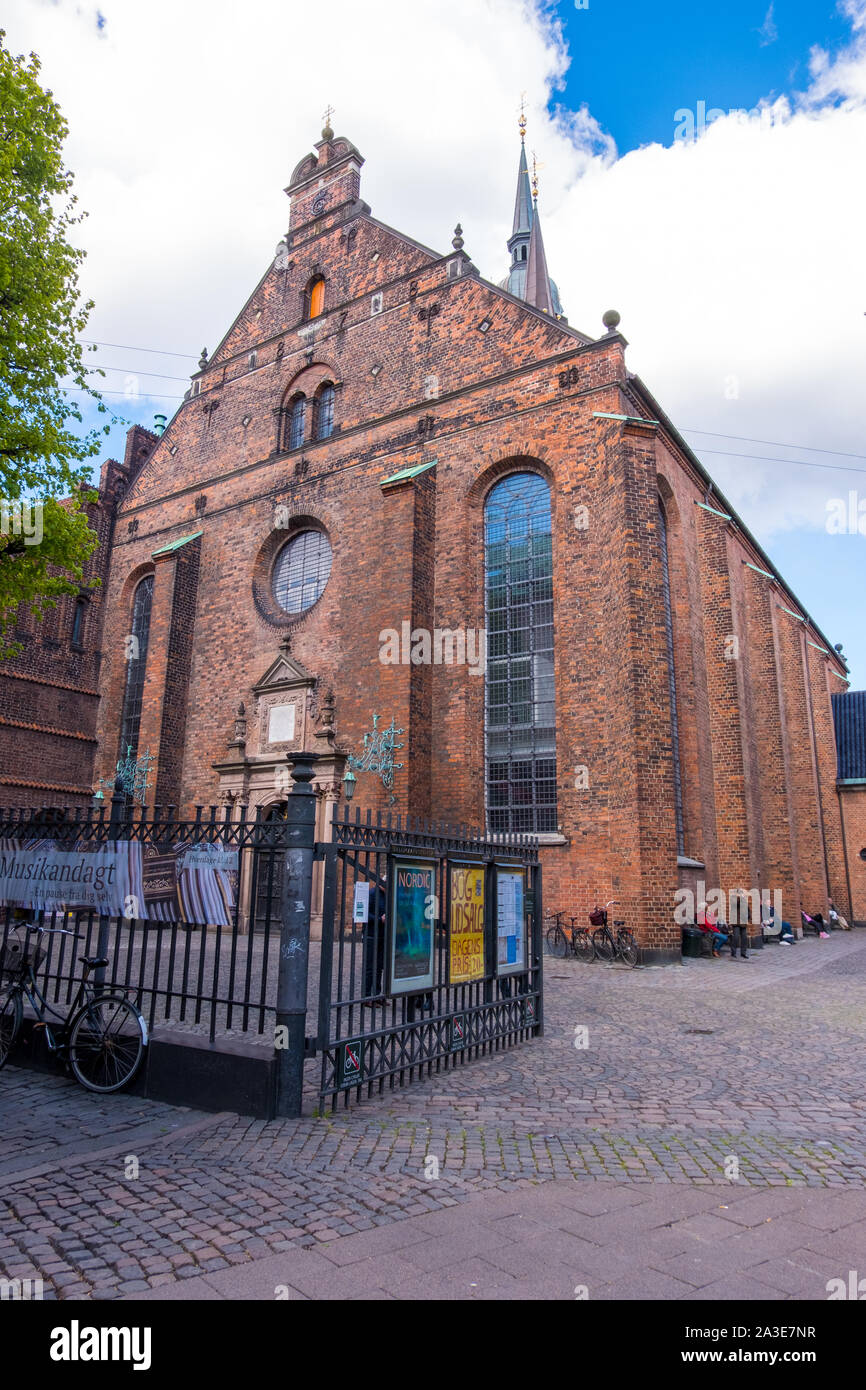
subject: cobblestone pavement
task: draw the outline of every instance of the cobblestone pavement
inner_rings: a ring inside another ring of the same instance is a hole
[[[688,961],[684,967],[639,970],[547,960],[545,1037],[327,1116],[266,1123],[232,1115],[209,1116],[131,1097],[94,1098],[63,1078],[8,1067],[0,1077],[0,1265],[6,1278],[43,1277],[47,1296],[73,1297],[273,1295],[279,1285],[295,1296],[574,1297],[574,1287],[586,1283],[592,1297],[717,1297],[728,1279],[742,1297],[826,1297],[826,1280],[866,1266],[866,1108],[862,1082],[866,1057],[866,930],[754,953],[751,961]]]

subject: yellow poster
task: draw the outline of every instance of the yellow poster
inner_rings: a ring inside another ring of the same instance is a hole
[[[472,981],[484,978],[484,869],[480,866],[452,865],[450,891],[450,980],[452,984]]]

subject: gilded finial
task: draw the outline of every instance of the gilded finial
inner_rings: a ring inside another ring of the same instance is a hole
[[[526,100],[526,93],[522,91],[519,110],[520,112],[518,124],[520,133],[521,141],[525,140],[527,121],[525,112]]]
[[[324,141],[329,141],[333,138],[334,132],[331,126],[330,118],[334,113],[334,108],[328,104],[322,118],[324,122],[322,132],[322,137]]]
[[[543,163],[538,161],[534,150],[532,153],[532,174],[531,179],[533,200],[537,202],[538,194],[538,170],[544,167]]]

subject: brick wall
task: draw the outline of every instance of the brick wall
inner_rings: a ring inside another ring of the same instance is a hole
[[[97,501],[85,506],[89,526],[97,537],[97,546],[86,564],[79,594],[64,595],[40,619],[21,606],[14,636],[21,646],[18,652],[0,665],[0,799],[9,806],[38,807],[56,802],[85,806],[92,795],[102,654],[101,647],[105,594],[117,507],[126,489],[152,452],[157,436],[136,425],[128,431],[124,461],[107,460],[101,468]],[[87,600],[77,642],[72,640],[77,597]]]

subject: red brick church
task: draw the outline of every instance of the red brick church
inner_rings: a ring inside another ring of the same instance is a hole
[[[136,468],[128,468],[115,508],[88,689],[99,693],[93,781],[66,799],[81,804],[121,757],[149,760],[147,801],[188,809],[198,803],[279,807],[287,792],[286,754],[316,749],[322,835],[353,755],[359,806],[538,835],[543,847],[545,903],[580,914],[611,897],[657,958],[680,952],[672,905],[680,884],[782,891],[785,917],[849,901],[837,789],[831,697],[847,688],[847,669],[639,378],[629,372],[615,313],[595,339],[568,325],[549,271],[522,142],[508,272],[498,287],[479,276],[458,229],[444,256],[377,220],[361,196],[362,154],[328,127],[291,175],[289,228],[266,272],[210,359],[205,353],[182,406]],[[393,788],[364,764],[364,751],[383,730],[393,730]],[[2,790],[7,801],[23,802],[21,782]],[[44,781],[73,789],[59,770]]]

